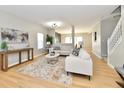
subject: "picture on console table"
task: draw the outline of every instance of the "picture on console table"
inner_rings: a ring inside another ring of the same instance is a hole
[[[8,43],[28,43],[28,41],[29,37],[27,32],[24,32],[19,30],[7,28],[1,28],[1,37],[2,41],[4,41]]]

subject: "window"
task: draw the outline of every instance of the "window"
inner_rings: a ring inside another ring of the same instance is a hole
[[[65,39],[65,43],[72,43],[72,37],[66,37]]]
[[[79,42],[84,40],[83,39],[82,37],[77,37],[79,36],[75,37],[75,45],[79,43]],[[66,37],[65,39],[65,43],[72,43],[72,37]]]
[[[44,37],[42,33],[37,33],[37,47],[38,49],[42,49],[44,45],[43,39]]]
[[[75,45],[84,40],[83,39],[82,37],[75,37]]]

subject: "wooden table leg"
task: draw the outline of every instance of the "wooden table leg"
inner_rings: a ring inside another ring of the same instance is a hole
[[[3,70],[3,54],[1,54],[1,70]]]
[[[28,50],[27,52],[28,58],[28,62],[30,59],[30,50]]]
[[[21,50],[19,53],[19,64],[21,64]]]
[[[5,64],[6,62],[5,67],[5,71],[9,70],[8,69],[8,54],[6,54],[5,57]]]
[[[3,70],[6,71],[8,70],[8,54],[5,53],[3,56],[4,57],[3,62],[2,66],[3,64]]]
[[[0,70],[2,70],[2,55],[0,53]]]
[[[32,61],[34,59],[33,56],[34,58],[33,52],[33,48],[31,53],[32,55]]]

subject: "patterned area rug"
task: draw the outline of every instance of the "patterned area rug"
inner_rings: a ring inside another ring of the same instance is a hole
[[[52,63],[48,63],[46,59],[44,58],[46,57],[42,57],[39,62],[39,60],[37,60],[37,61],[30,64],[24,67],[18,69],[17,71],[22,73],[25,74],[41,79],[52,81],[53,81],[66,84],[71,84],[72,82],[72,78],[71,74],[66,75],[68,74],[67,73],[64,69],[65,57],[59,57],[58,61],[53,63],[52,61]]]

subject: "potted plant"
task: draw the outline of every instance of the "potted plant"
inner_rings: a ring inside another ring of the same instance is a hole
[[[48,33],[46,39],[47,44],[53,44],[53,37],[48,35]]]
[[[4,40],[4,42],[2,42],[0,48],[3,50],[7,50],[8,48],[7,44]]]

